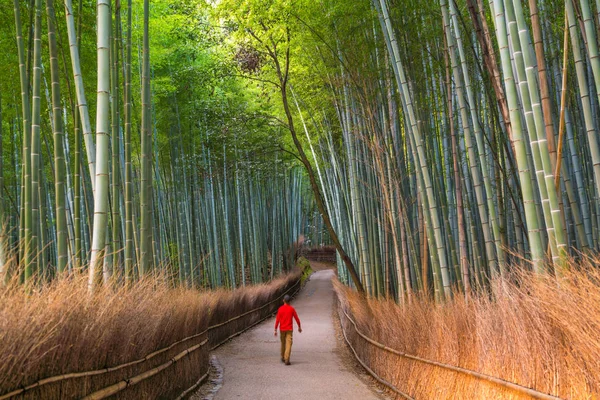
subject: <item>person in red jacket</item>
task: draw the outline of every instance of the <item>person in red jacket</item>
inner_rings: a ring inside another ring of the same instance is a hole
[[[298,332],[302,333],[301,323],[295,310],[289,303],[290,299],[290,295],[285,295],[283,301],[284,303],[278,310],[276,318],[274,336],[277,336],[277,328],[280,327],[281,353],[281,361],[285,363],[285,365],[290,365],[290,357],[292,344],[293,328],[293,319],[295,319],[298,326]]]

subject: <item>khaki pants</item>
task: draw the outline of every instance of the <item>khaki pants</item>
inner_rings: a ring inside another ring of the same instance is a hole
[[[293,335],[293,331],[280,331],[281,349],[281,358],[282,358],[284,362],[289,362],[291,351],[293,339],[292,337]]]

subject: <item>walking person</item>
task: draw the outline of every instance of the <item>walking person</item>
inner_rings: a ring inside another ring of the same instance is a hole
[[[290,295],[285,295],[283,299],[284,304],[278,309],[276,318],[274,336],[277,336],[277,328],[280,327],[281,353],[281,361],[285,363],[285,365],[290,365],[290,357],[293,338],[293,319],[295,319],[298,326],[298,333],[302,332],[301,324],[298,316],[294,308],[289,303],[290,299]]]

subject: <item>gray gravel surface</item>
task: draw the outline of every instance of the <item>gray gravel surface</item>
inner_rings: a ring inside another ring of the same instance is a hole
[[[292,302],[298,313],[303,326],[303,333],[298,333],[295,327],[290,367],[282,364],[279,355],[279,337],[273,337],[274,318],[271,318],[219,348],[214,353],[223,369],[223,385],[214,398],[218,400],[239,399],[273,400],[328,399],[380,399],[353,371],[341,357],[336,349],[336,337],[332,318],[334,302],[334,295],[331,281],[334,275],[333,270],[321,270],[312,275],[305,287]]]

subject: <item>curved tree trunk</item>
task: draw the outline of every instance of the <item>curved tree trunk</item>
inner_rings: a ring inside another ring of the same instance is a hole
[[[287,90],[289,67],[289,46],[285,56],[284,70],[283,71],[275,48],[269,50],[269,55],[274,61],[279,81],[279,86],[284,108],[288,122],[288,127],[302,163],[308,174],[311,187],[319,210],[322,216],[324,223],[327,228],[331,238],[351,277],[356,288],[359,292],[364,293],[364,288],[356,271],[354,264],[344,249],[334,229],[327,210],[324,203],[322,194],[317,182],[314,171],[306,155],[298,138],[288,100],[287,95]]]

